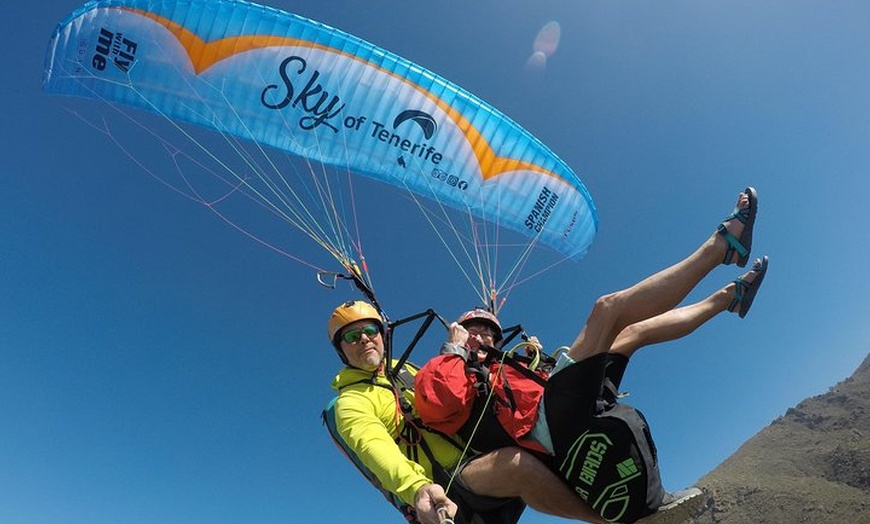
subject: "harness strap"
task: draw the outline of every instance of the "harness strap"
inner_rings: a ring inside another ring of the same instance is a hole
[[[499,349],[489,347],[485,347],[487,355],[485,361],[488,365],[497,362],[510,366],[526,377],[536,382],[542,386],[546,385],[547,380],[528,368],[528,364],[532,362],[530,358],[514,354],[509,354]],[[547,356],[541,360],[548,365],[550,361],[555,362],[552,357]]]
[[[609,405],[615,404],[620,395],[616,386],[613,382],[609,377],[605,377],[605,378],[602,384],[602,397],[607,403]]]

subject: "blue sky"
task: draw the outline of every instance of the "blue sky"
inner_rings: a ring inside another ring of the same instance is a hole
[[[596,296],[628,285],[691,252],[730,210],[737,192],[749,184],[758,188],[761,201],[754,251],[771,256],[771,272],[749,317],[722,315],[682,341],[647,349],[636,356],[624,381],[631,399],[650,419],[661,455],[665,482],[672,490],[694,482],[789,407],[847,377],[867,354],[870,338],[869,242],[864,222],[870,182],[870,8],[863,2],[588,1],[360,2],[274,0],[271,4],[346,30],[439,73],[481,97],[530,130],[578,172],[594,197],[600,216],[599,237],[583,262],[567,262],[516,289],[502,311],[507,323],[521,322],[550,347],[572,342]],[[312,270],[265,249],[141,172],[112,144],[73,115],[82,102],[43,95],[40,88],[44,51],[53,28],[79,3],[60,0],[48,3],[16,2],[6,6],[4,97],[0,219],[0,521],[13,524],[264,523],[350,520],[399,522],[400,517],[370,489],[333,446],[318,420],[339,363],[325,340],[325,319],[334,305],[356,294],[349,287],[330,292],[316,283]],[[378,206],[361,217],[368,259],[381,301],[394,318],[432,307],[451,318],[476,299],[420,219]],[[563,39],[541,75],[522,71],[538,29],[551,20],[560,22]],[[731,266],[715,270],[689,299],[699,299],[740,274]],[[396,196],[362,182],[357,202],[377,203]],[[319,258],[316,248],[288,233],[286,247],[305,258]],[[553,521],[529,512],[524,523]],[[422,361],[433,348],[419,348],[414,360]],[[395,197],[400,212],[414,211]]]

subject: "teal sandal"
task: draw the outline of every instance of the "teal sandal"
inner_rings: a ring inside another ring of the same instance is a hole
[[[757,212],[757,206],[758,198],[756,190],[752,187],[747,187],[743,193],[747,195],[749,200],[749,206],[743,209],[735,208],[731,215],[725,218],[722,223],[718,226],[717,231],[729,243],[722,263],[726,265],[730,264],[734,253],[738,253],[737,267],[742,267],[746,266],[751,250],[754,224]],[[745,225],[739,237],[736,237],[726,230],[725,222],[736,219]]]
[[[736,287],[735,292],[735,296],[727,308],[728,312],[733,312],[740,306],[739,317],[744,318],[748,312],[763,281],[768,267],[768,257],[764,256],[760,259],[756,259],[750,271],[757,274],[751,282],[745,280],[741,277],[733,281]]]

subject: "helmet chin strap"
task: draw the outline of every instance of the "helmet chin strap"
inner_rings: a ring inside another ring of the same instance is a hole
[[[340,342],[337,341],[337,337],[331,342],[338,355],[343,364],[348,365],[350,364],[346,356],[340,346]]]

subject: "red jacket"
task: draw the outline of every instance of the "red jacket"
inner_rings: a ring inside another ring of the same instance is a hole
[[[471,372],[462,356],[454,354],[443,354],[428,361],[415,376],[415,407],[422,420],[426,425],[452,436],[468,421],[477,395],[475,385],[480,376]],[[493,393],[489,402],[494,406],[497,419],[506,432],[520,445],[538,451],[543,451],[542,447],[535,442],[524,438],[536,423],[539,404],[543,395],[544,386],[510,365],[495,362],[489,366],[489,380]],[[546,381],[546,373],[534,372]]]

